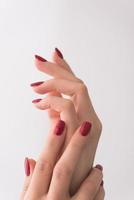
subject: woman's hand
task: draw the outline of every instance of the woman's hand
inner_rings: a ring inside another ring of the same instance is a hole
[[[24,183],[24,187],[21,196],[21,200],[104,200],[104,189],[102,183],[102,179],[103,175],[101,170],[96,167],[91,170],[90,175],[84,180],[79,189],[74,195],[70,195],[70,188],[73,176],[76,169],[80,162],[80,158],[84,151],[85,146],[92,137],[91,125],[90,122],[83,122],[82,124],[76,131],[73,135],[67,147],[62,155],[58,161],[58,156],[60,152],[65,139],[66,129],[64,121],[60,120],[56,125],[49,135],[48,141],[45,147],[40,155],[38,160],[35,165],[35,161],[30,159],[26,159],[25,164],[26,178]]]
[[[35,63],[37,68],[41,71],[50,75],[54,77],[53,79],[47,81],[34,83],[31,85],[36,93],[41,94],[48,94],[48,96],[41,100],[41,99],[34,100],[33,102],[37,108],[42,110],[49,109],[49,115],[52,122],[52,127],[54,127],[57,120],[61,119],[65,121],[67,126],[67,132],[64,146],[62,152],[64,151],[75,131],[82,122],[86,120],[90,121],[92,124],[92,132],[90,140],[86,144],[80,159],[79,165],[78,165],[73,178],[71,190],[73,194],[87,175],[93,164],[95,154],[100,135],[101,134],[102,126],[100,121],[96,114],[91,102],[88,92],[88,90],[84,82],[75,76],[70,67],[63,58],[60,52],[56,49],[53,55],[53,59],[54,63],[49,62],[39,56],[36,56]],[[62,96],[62,94],[69,96],[68,100]]]

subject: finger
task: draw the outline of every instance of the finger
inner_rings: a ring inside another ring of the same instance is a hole
[[[89,196],[91,200],[93,200],[95,197],[100,187],[100,185],[102,181],[103,175],[101,170],[97,168],[94,168],[86,179],[82,184],[80,187],[80,188],[75,196],[77,196],[78,199],[89,200]]]
[[[35,58],[36,58],[35,60],[35,64],[38,70],[43,72],[51,76],[53,76],[57,78],[63,78],[67,79],[74,80],[74,78],[73,74],[60,67],[58,64],[46,61],[41,61],[40,57],[36,55]]]
[[[37,108],[43,110],[52,108],[50,109],[52,109],[60,113],[60,118],[65,122],[67,126],[67,131],[65,147],[68,142],[69,142],[70,138],[78,126],[78,120],[77,115],[75,110],[74,105],[72,101],[64,98],[53,96],[48,96],[46,97],[37,103],[34,104]],[[73,124],[72,122],[73,120]]]
[[[23,188],[21,195],[21,199],[23,199],[27,191],[30,184],[31,179],[36,163],[36,161],[32,159],[25,158],[24,166],[25,170],[26,177],[25,178]]]
[[[58,48],[55,48],[55,50],[52,55],[52,60],[60,66],[66,70],[70,72],[75,76],[75,75],[71,68],[65,60],[62,53],[61,52]]]
[[[105,191],[103,186],[101,185],[97,194],[94,200],[104,200],[105,196]]]
[[[72,81],[69,80],[56,78],[57,79],[52,79],[45,81],[41,84],[37,86],[34,85],[37,83],[32,83],[31,85],[35,92],[40,93],[38,94],[43,94],[53,91],[57,91],[57,92],[72,96],[75,95],[80,92],[82,86],[80,82]]]
[[[75,106],[76,112],[77,112],[79,116],[81,116],[82,121],[84,120],[88,120],[89,118],[89,113],[95,113],[93,112],[94,110],[91,101],[88,94],[88,90],[84,83],[78,81],[74,81],[62,79],[51,79],[47,81],[46,81],[40,85],[36,87],[33,87],[33,88],[36,93],[43,94],[48,93],[52,91],[56,91],[60,93],[62,93],[71,97],[71,99],[73,102]],[[32,84],[31,85],[32,87]]]
[[[72,72],[70,73],[74,74],[71,69],[69,65],[68,65],[64,59],[62,54],[57,47],[56,49],[55,47],[55,52],[54,50],[52,58],[55,64],[56,62],[60,68],[61,67],[69,72]],[[60,118],[59,113],[54,110],[50,109],[49,108],[48,113],[49,117],[52,123],[54,123],[55,120],[59,120],[57,119]],[[52,91],[51,93],[50,91],[48,95],[51,96],[57,96],[62,97],[62,96],[59,92],[55,91]]]
[[[62,146],[64,142],[65,136],[65,122],[61,120],[59,121],[58,121],[56,125],[52,131],[49,135],[48,140],[45,147],[40,155],[38,160],[37,160],[33,175],[31,181],[29,189],[29,192],[33,192],[32,193],[36,198],[37,193],[40,197],[40,195],[44,195],[48,190],[54,166],[56,162]]]
[[[58,64],[58,66],[68,71],[69,73],[70,71],[73,75],[73,73],[71,69],[68,64],[67,64],[63,58],[63,57],[60,51],[56,48],[55,47],[55,51],[53,53],[53,61]],[[48,110],[49,117],[52,123],[60,117],[59,115],[60,114],[55,111],[51,109]],[[56,91],[52,91],[51,93],[50,91],[48,95],[51,96],[61,96],[61,95],[60,93]],[[45,61],[47,60],[41,59],[41,57],[35,56],[38,58],[40,58],[40,60]]]
[[[53,109],[51,107],[49,110],[48,108],[48,113],[49,119],[50,119],[52,124],[56,122],[54,121],[58,121],[56,120],[60,119],[60,113],[59,113]],[[59,92],[55,91],[51,91],[53,92],[49,92],[48,95],[49,96],[53,96],[62,97],[62,96]]]
[[[66,149],[61,157],[57,163],[54,169],[54,170],[51,183],[50,186],[49,194],[53,200],[52,196],[53,194],[57,196],[56,197],[57,199],[64,195],[68,193],[70,184],[72,180],[72,176],[75,170],[79,160],[83,152],[85,146],[88,142],[90,129],[91,129],[91,123],[89,122],[83,122],[80,128],[77,129]],[[61,184],[62,186],[62,191],[61,188]]]
[[[36,59],[35,62],[36,66],[39,70],[52,76],[56,78],[66,79],[75,81],[79,82],[77,81],[81,82],[81,89],[79,93],[79,96],[78,101],[79,99],[78,105],[78,109],[82,120],[89,120],[89,114],[91,108],[91,112],[95,114],[95,117],[97,117],[97,116],[92,105],[90,98],[87,91],[87,87],[85,85],[81,80],[77,78],[70,72],[67,72],[69,71],[63,69],[57,64],[46,61],[47,62],[43,62],[38,59]],[[83,104],[83,99],[85,99],[86,103],[87,104]],[[87,106],[89,106],[89,110],[87,112]],[[86,115],[85,116],[85,111],[88,114]],[[37,55],[36,58],[38,58]],[[81,96],[81,94],[82,95],[82,99]],[[81,93],[82,91],[82,94]]]

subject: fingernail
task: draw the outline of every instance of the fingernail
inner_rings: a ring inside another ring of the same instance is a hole
[[[38,86],[42,84],[43,83],[45,82],[41,81],[39,82],[35,82],[30,84],[30,86],[34,87],[32,86]]]
[[[104,184],[104,182],[103,179],[100,185],[103,186]]]
[[[82,136],[84,136],[88,135],[89,131],[90,132],[92,125],[90,122],[87,121],[83,123],[80,129],[80,132]]]
[[[61,120],[57,123],[57,124],[55,128],[54,134],[55,133],[57,135],[62,135],[63,132],[65,127],[65,122]]]
[[[55,48],[55,50],[58,56],[63,59],[63,55],[59,49],[57,48]]]
[[[36,99],[32,100],[32,103],[37,103],[41,101],[43,99]]]
[[[97,165],[94,167],[100,170],[103,171],[103,167],[102,166],[98,164],[99,165]]]
[[[28,158],[26,156],[24,163],[24,167],[26,176],[29,176],[30,174],[30,166]]]
[[[35,58],[40,61],[44,62],[48,61],[47,60],[40,56],[36,55],[35,54]]]

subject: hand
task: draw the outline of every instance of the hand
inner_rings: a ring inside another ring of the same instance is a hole
[[[52,128],[59,119],[65,120],[67,127],[67,132],[64,146],[63,147],[63,152],[68,144],[74,132],[83,121],[87,120],[92,123],[92,136],[85,147],[85,148],[81,157],[80,162],[75,172],[72,183],[71,190],[73,194],[78,188],[81,183],[87,175],[93,164],[95,154],[97,146],[100,136],[102,128],[101,122],[96,114],[91,102],[88,92],[88,90],[84,82],[75,76],[70,67],[56,49],[53,56],[54,63],[49,62],[42,58],[38,56],[36,56],[35,64],[38,69],[39,70],[50,75],[54,77],[53,79],[43,82],[39,82],[31,84],[35,92],[39,94],[48,94],[48,96],[41,100],[41,99],[34,100],[35,105],[37,108],[42,110],[49,109],[49,115],[52,122]],[[69,99],[63,98],[62,94],[69,96]]]
[[[102,179],[103,175],[101,170],[97,166],[93,168],[87,178],[84,180],[79,189],[74,195],[70,195],[70,188],[73,176],[77,166],[80,162],[80,158],[83,153],[85,146],[88,142],[92,136],[91,128],[91,124],[87,121],[82,123],[82,124],[76,131],[73,135],[66,149],[58,161],[57,161],[61,148],[64,143],[66,131],[65,125],[64,121],[60,120],[54,129],[49,133],[48,140],[47,144],[41,153],[38,159],[36,165],[34,160],[30,159],[26,159],[25,165],[26,175],[27,175],[25,180],[24,185],[23,191],[21,195],[21,200],[104,200],[104,189],[102,184]]]

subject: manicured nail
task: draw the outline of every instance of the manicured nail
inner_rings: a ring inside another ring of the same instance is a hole
[[[26,176],[29,176],[30,174],[30,167],[29,160],[26,156],[24,163],[24,167]]]
[[[35,99],[31,102],[33,103],[37,103],[41,101],[43,99]]]
[[[92,125],[90,122],[87,121],[83,123],[80,129],[80,132],[82,136],[84,136],[88,135],[89,131],[90,132]]]
[[[57,135],[62,135],[63,132],[65,127],[65,122],[61,120],[57,123],[57,124],[55,128],[54,134],[55,133]]]
[[[58,56],[63,59],[63,55],[59,49],[57,48],[55,48],[55,50]]]
[[[47,60],[40,56],[36,55],[35,54],[35,58],[40,61],[44,62],[48,61]]]
[[[100,170],[103,171],[103,167],[102,166],[98,164],[99,165],[97,165],[94,167]]]
[[[41,81],[40,82],[36,82],[29,84],[33,87],[34,86],[38,86],[42,84],[43,83],[45,82]]]
[[[103,186],[104,184],[104,182],[103,179],[100,185]]]

